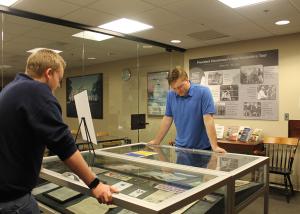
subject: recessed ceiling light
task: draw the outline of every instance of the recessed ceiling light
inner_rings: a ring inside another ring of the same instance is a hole
[[[288,20],[281,20],[274,23],[277,25],[286,25],[290,23],[290,21]]]
[[[91,60],[95,60],[97,58],[93,57],[89,57],[86,59]]]
[[[111,36],[99,33],[88,31],[84,31],[80,32],[76,34],[72,35],[72,36],[80,38],[92,40],[97,41],[101,41],[106,40],[114,37],[112,36]]]
[[[27,51],[26,52],[30,53],[34,53],[42,49],[48,49],[50,48],[35,48]],[[55,52],[58,53],[64,52],[60,50],[51,49],[49,49]]]
[[[182,42],[179,40],[172,40],[169,42],[177,44]]]
[[[152,28],[154,27],[137,21],[124,18],[122,18],[99,26],[98,27],[106,29],[113,31],[127,34],[142,31]]]
[[[19,0],[0,0],[0,5],[3,5],[8,7],[14,4],[14,3],[18,1]]]
[[[255,4],[262,3],[267,1],[271,1],[269,0],[217,0],[228,6],[232,8],[235,8],[247,6]]]

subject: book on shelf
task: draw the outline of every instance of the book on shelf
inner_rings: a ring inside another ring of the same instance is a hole
[[[258,142],[262,139],[263,131],[262,129],[255,128],[252,133],[250,138],[249,141],[254,142]]]
[[[244,128],[243,126],[226,126],[224,132],[224,138],[227,140],[235,141],[238,140],[240,131],[241,129],[245,129]]]
[[[252,134],[253,130],[254,129],[248,128],[250,127],[245,127],[240,133],[240,135],[239,140],[243,142],[248,142]]]
[[[225,127],[221,125],[216,124],[215,127],[216,131],[217,139],[222,139],[224,135],[224,129]]]

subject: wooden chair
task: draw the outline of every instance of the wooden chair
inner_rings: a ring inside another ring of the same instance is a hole
[[[295,154],[299,143],[299,139],[298,138],[276,137],[265,137],[264,140],[264,154],[270,158],[269,163],[270,168],[269,169],[270,173],[279,174],[284,176],[284,184],[287,201],[288,203],[289,201],[289,197],[294,194],[293,184],[292,184],[290,176],[292,172],[292,167],[294,159]]]

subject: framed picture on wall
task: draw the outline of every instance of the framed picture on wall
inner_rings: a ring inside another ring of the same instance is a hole
[[[161,71],[159,72],[151,72],[147,74],[147,107],[148,115],[153,116],[162,116],[165,114],[166,102],[167,95],[169,88],[168,79],[167,81],[168,71]]]
[[[81,92],[87,89],[89,102],[92,118],[97,119],[103,119],[103,74],[92,74],[90,75],[70,77],[66,79],[66,99],[67,117],[77,117],[77,114],[74,99],[74,95]]]

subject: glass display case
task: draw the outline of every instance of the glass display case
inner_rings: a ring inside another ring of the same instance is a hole
[[[120,193],[113,195],[114,204],[119,207],[110,207],[103,205],[106,211],[101,213],[173,213],[192,213],[193,209],[200,213],[234,213],[239,211],[261,195],[265,195],[264,206],[264,212],[268,213],[268,159],[264,157],[234,154],[217,154],[212,152],[199,150],[181,149],[169,146],[150,146],[144,143],[140,143],[98,150],[94,153],[84,152],[82,154],[100,180],[119,188]],[[44,161],[40,177],[50,182],[41,184],[33,193],[39,201],[63,213],[69,213],[77,207],[88,209],[92,207],[89,189],[75,176],[71,173],[57,157],[46,157]]]
[[[167,165],[183,165],[193,170],[199,169],[200,168],[209,171],[213,170],[215,172],[224,173],[231,178],[229,182],[228,189],[229,204],[227,204],[227,211],[230,213],[238,212],[258,197],[262,195],[264,196],[264,213],[268,213],[268,192],[269,188],[268,165],[268,158],[264,157],[231,153],[222,154],[209,151],[190,149],[179,148],[171,146],[151,146],[145,143],[141,143],[135,144],[110,148],[97,151],[97,153],[114,157],[122,157],[130,160],[133,157],[139,157],[138,162],[142,159],[146,159],[152,162],[163,162]]]

